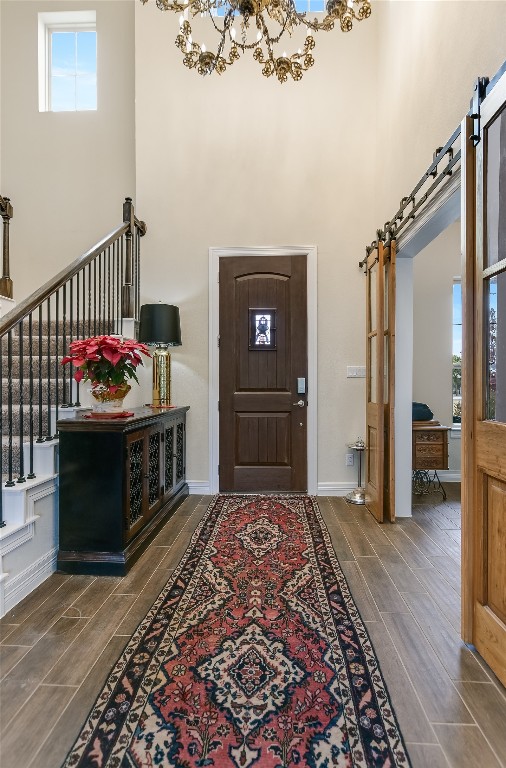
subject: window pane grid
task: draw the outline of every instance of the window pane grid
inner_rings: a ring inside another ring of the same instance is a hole
[[[50,111],[75,111],[96,110],[97,106],[96,83],[96,32],[91,30],[57,30],[53,29],[48,31],[50,39],[49,52]]]

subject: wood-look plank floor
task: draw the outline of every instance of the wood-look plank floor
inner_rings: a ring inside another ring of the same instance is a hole
[[[399,519],[397,525],[378,525],[365,508],[347,504],[344,499],[319,497],[318,501],[343,571],[374,644],[414,768],[495,768],[506,765],[506,692],[474,650],[461,642],[459,635],[460,486],[447,484],[448,501],[442,502],[439,492],[414,499],[413,518]],[[54,575],[0,621],[0,765],[5,768],[60,768],[110,669],[177,564],[211,498],[191,496],[182,505],[125,578]]]

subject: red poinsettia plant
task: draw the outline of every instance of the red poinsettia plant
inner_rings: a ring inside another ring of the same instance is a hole
[[[69,347],[70,354],[62,359],[61,364],[72,363],[77,369],[73,376],[77,382],[90,381],[93,388],[97,387],[106,388],[110,393],[114,393],[130,379],[137,381],[136,369],[139,365],[143,365],[141,354],[152,357],[146,345],[136,341],[115,336],[95,336],[84,339],[79,339],[72,342]]]

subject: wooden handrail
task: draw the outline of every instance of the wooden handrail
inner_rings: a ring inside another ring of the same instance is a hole
[[[0,319],[0,337],[12,329],[23,319],[79,272],[82,268],[92,261],[109,246],[129,230],[129,222],[125,222],[113,230],[93,247],[78,258],[14,308]]]

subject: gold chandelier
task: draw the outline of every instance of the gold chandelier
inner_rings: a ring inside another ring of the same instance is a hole
[[[354,19],[359,21],[369,17],[371,13],[370,0],[326,0],[326,14],[322,20],[308,18],[307,13],[297,10],[296,0],[182,0],[155,0],[159,10],[179,12],[179,33],[176,38],[176,44],[183,54],[184,65],[205,75],[215,72],[221,74],[247,51],[252,51],[253,57],[262,67],[262,75],[269,77],[275,74],[281,83],[286,82],[290,75],[297,82],[314,63],[312,52],[315,46],[313,32],[332,30],[337,21],[343,32],[351,31]],[[212,27],[219,37],[216,52],[210,51],[193,40],[189,17],[208,16]],[[274,51],[286,31],[290,36],[298,26],[306,32],[304,41],[295,53],[276,55]],[[144,4],[149,0],[140,0]]]

